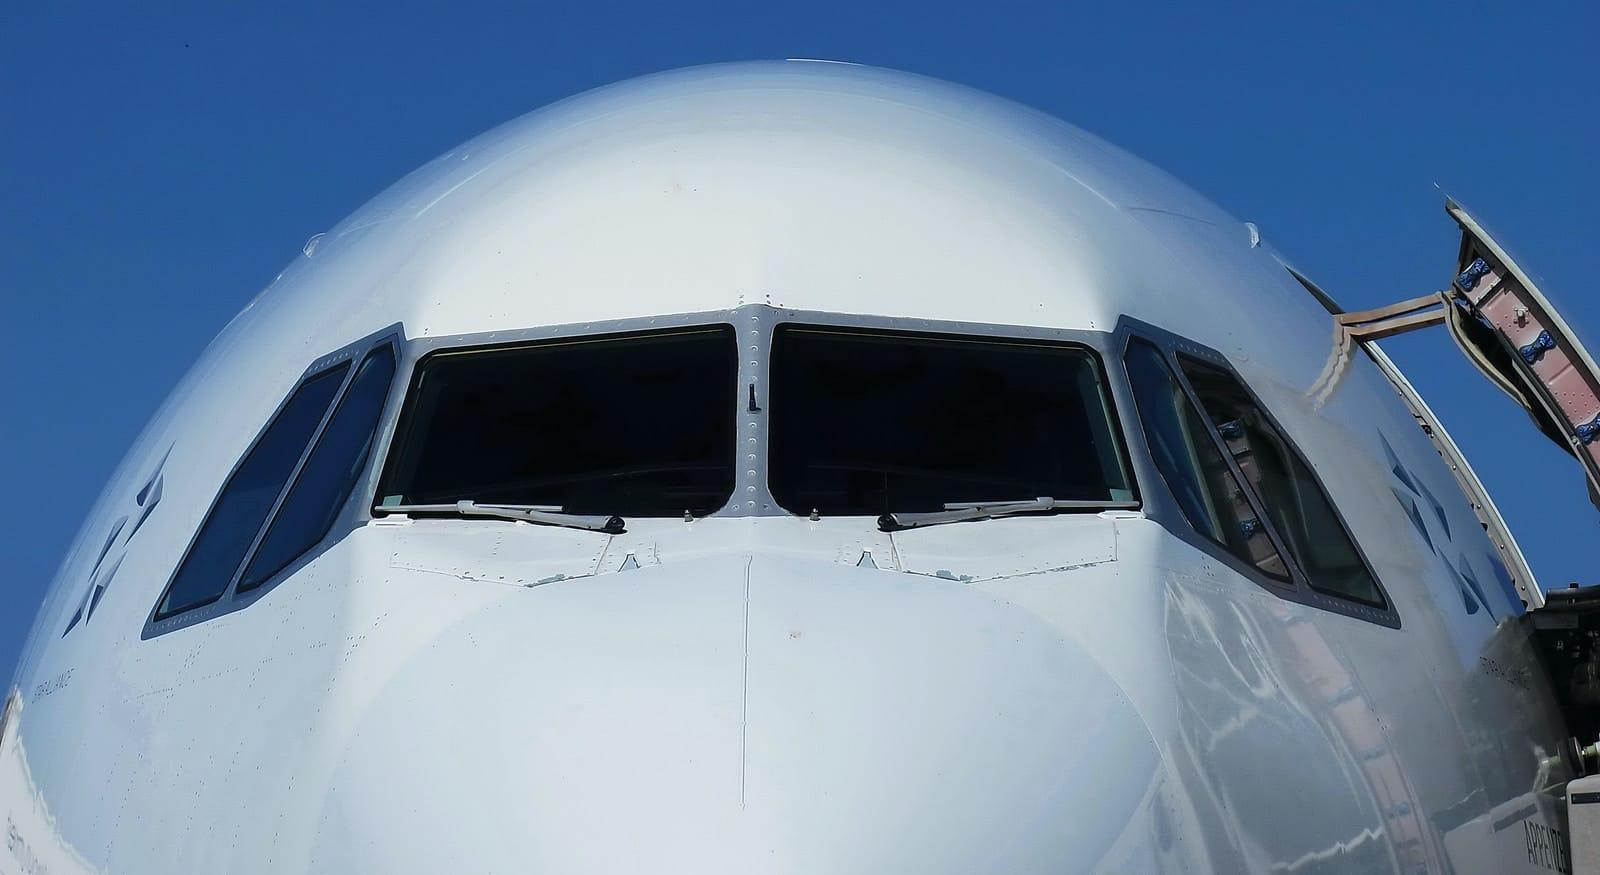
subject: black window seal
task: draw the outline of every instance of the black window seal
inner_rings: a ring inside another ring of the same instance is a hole
[[[324,537],[262,583],[246,591],[237,591],[241,578],[333,416],[338,411],[363,361],[382,346],[389,346],[397,364],[377,427],[378,436],[383,435],[386,415],[394,403],[395,386],[402,382],[398,377],[405,364],[402,354],[405,339],[403,325],[396,324],[316,359],[305,370],[262,423],[261,427],[221,480],[205,513],[200,519],[148,615],[140,639],[146,640],[219,617],[249,606],[326,549],[327,544],[350,529],[336,523]],[[214,513],[228,484],[288,403],[307,382],[342,364],[348,366],[338,387],[235,569],[221,594],[207,602],[163,614],[161,608],[207,522]],[[359,497],[369,500],[368,489],[359,486],[346,501],[346,508]],[[373,463],[370,455],[364,470],[370,472]]]
[[[1302,461],[1309,458],[1224,354],[1166,330],[1125,315],[1118,323],[1113,345],[1121,364],[1121,378],[1133,392],[1125,361],[1129,344],[1135,337],[1153,345],[1160,353],[1190,403],[1201,411],[1208,435],[1247,498],[1256,517],[1289,570],[1291,581],[1276,580],[1233,554],[1230,550],[1194,529],[1170,493],[1171,488],[1157,472],[1163,495],[1148,502],[1146,515],[1181,539],[1230,567],[1270,593],[1284,599],[1394,629],[1402,628],[1394,602],[1342,510],[1309,462],[1305,464],[1325,496],[1337,522],[1341,526],[1385,603],[1381,606],[1315,588],[1271,519],[1257,490],[1241,470],[1214,425],[1203,413],[1205,409],[1182,367],[1183,357],[1224,371],[1238,383],[1276,433]],[[1136,401],[1131,412],[1145,458],[1152,458]]]

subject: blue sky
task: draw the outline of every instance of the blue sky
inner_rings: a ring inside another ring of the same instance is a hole
[[[490,126],[567,95],[646,72],[720,60],[796,57],[846,59],[943,77],[1030,104],[1093,131],[1171,171],[1262,232],[1348,307],[1372,306],[1440,288],[1457,244],[1434,183],[1447,187],[1507,237],[1582,333],[1600,337],[1600,220],[1600,63],[1594,49],[1600,5],[1335,4],[1175,9],[1131,4],[951,5],[940,3],[585,3],[566,6],[456,4],[347,7],[269,5],[153,14],[136,7],[12,3],[0,8],[0,320],[8,339],[0,348],[0,460],[7,489],[0,511],[0,676],[7,675],[45,588],[100,488],[150,414],[212,336],[316,234],[417,165]],[[1585,499],[1577,464],[1537,437],[1516,408],[1461,364],[1442,332],[1387,343],[1487,481],[1546,586],[1595,581],[1599,516]]]

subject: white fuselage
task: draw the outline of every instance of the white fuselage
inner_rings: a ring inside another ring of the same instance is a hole
[[[700,67],[602,89],[517,119],[427,164],[316,241],[228,326],[153,418],[94,508],[52,586],[18,670],[0,746],[1,872],[709,872],[1540,871],[1525,845],[1533,829],[1558,829],[1560,719],[1514,619],[1523,608],[1449,467],[1373,360],[1360,354],[1323,405],[1307,396],[1330,353],[1330,316],[1251,230],[1161,172],[1072,127],[989,96],[920,78],[852,66],[791,63]],[[741,420],[735,493],[723,510],[697,519],[635,518],[621,535],[496,520],[374,515],[374,492],[417,359],[432,349],[680,323],[731,322],[739,335],[741,384],[764,386],[770,325],[798,315],[950,333],[1074,331],[1103,355],[1143,504],[1136,510],[1016,517],[884,532],[873,517],[792,515],[770,501],[760,419]],[[1149,325],[1227,358],[1313,466],[1389,599],[1390,623],[1281,596],[1195,543],[1150,461],[1118,359],[1130,325]],[[315,360],[393,331],[400,361],[371,455],[331,534],[253,598],[156,624],[151,613],[231,470]]]

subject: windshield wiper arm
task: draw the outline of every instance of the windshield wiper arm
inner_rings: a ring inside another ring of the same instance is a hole
[[[927,512],[900,512],[883,514],[879,519],[879,526],[884,532],[946,523],[988,519],[1007,515],[1066,510],[1091,510],[1134,509],[1139,506],[1137,502],[1123,501],[1058,500],[1050,497],[1040,497],[1030,500],[947,502],[943,511]]]
[[[463,500],[450,504],[379,505],[373,509],[381,513],[455,514],[460,516],[501,519],[603,532],[609,534],[619,534],[625,532],[625,521],[617,515],[585,515],[566,513],[558,506],[534,505],[507,505],[479,504],[470,500]]]

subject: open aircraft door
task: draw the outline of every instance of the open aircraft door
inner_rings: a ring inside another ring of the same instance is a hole
[[[1580,339],[1529,275],[1481,223],[1452,200],[1445,207],[1463,231],[1451,290],[1443,294],[1445,322],[1459,347],[1477,368],[1524,408],[1544,435],[1576,457],[1584,470],[1591,502],[1600,508],[1600,369]],[[1600,750],[1600,586],[1546,593],[1543,604],[1525,615],[1572,735],[1562,754],[1580,777],[1567,783],[1569,872],[1600,872]]]
[[[1535,642],[1571,735],[1554,757],[1565,762],[1567,774],[1580,776],[1565,785],[1570,841],[1550,840],[1548,857],[1559,871],[1600,874],[1600,586],[1541,592],[1490,497],[1416,390],[1372,341],[1444,323],[1467,360],[1526,410],[1537,428],[1581,463],[1591,501],[1600,509],[1600,368],[1580,339],[1524,269],[1476,218],[1452,200],[1445,207],[1463,232],[1451,283],[1444,290],[1362,312],[1343,312],[1307,279],[1299,278],[1335,314],[1335,345],[1328,364],[1309,392],[1320,405],[1334,391],[1356,345],[1360,344],[1388,377],[1451,466],[1506,563],[1529,610],[1519,619]]]
[[[1334,311],[1338,334],[1334,352],[1311,392],[1323,401],[1336,387],[1353,346],[1438,324],[1445,324],[1468,361],[1527,411],[1538,429],[1564,450],[1575,456],[1583,467],[1591,500],[1600,509],[1600,368],[1579,338],[1526,272],[1469,212],[1451,200],[1445,208],[1463,231],[1452,281],[1445,290],[1362,312],[1342,312],[1305,278],[1300,278]],[[1408,386],[1396,387],[1417,407],[1415,392]]]
[[[1541,431],[1579,460],[1586,473],[1591,500],[1600,508],[1600,368],[1575,333],[1523,269],[1471,214],[1452,201],[1446,207],[1463,231],[1446,323],[1465,354],[1480,370],[1528,411]]]

